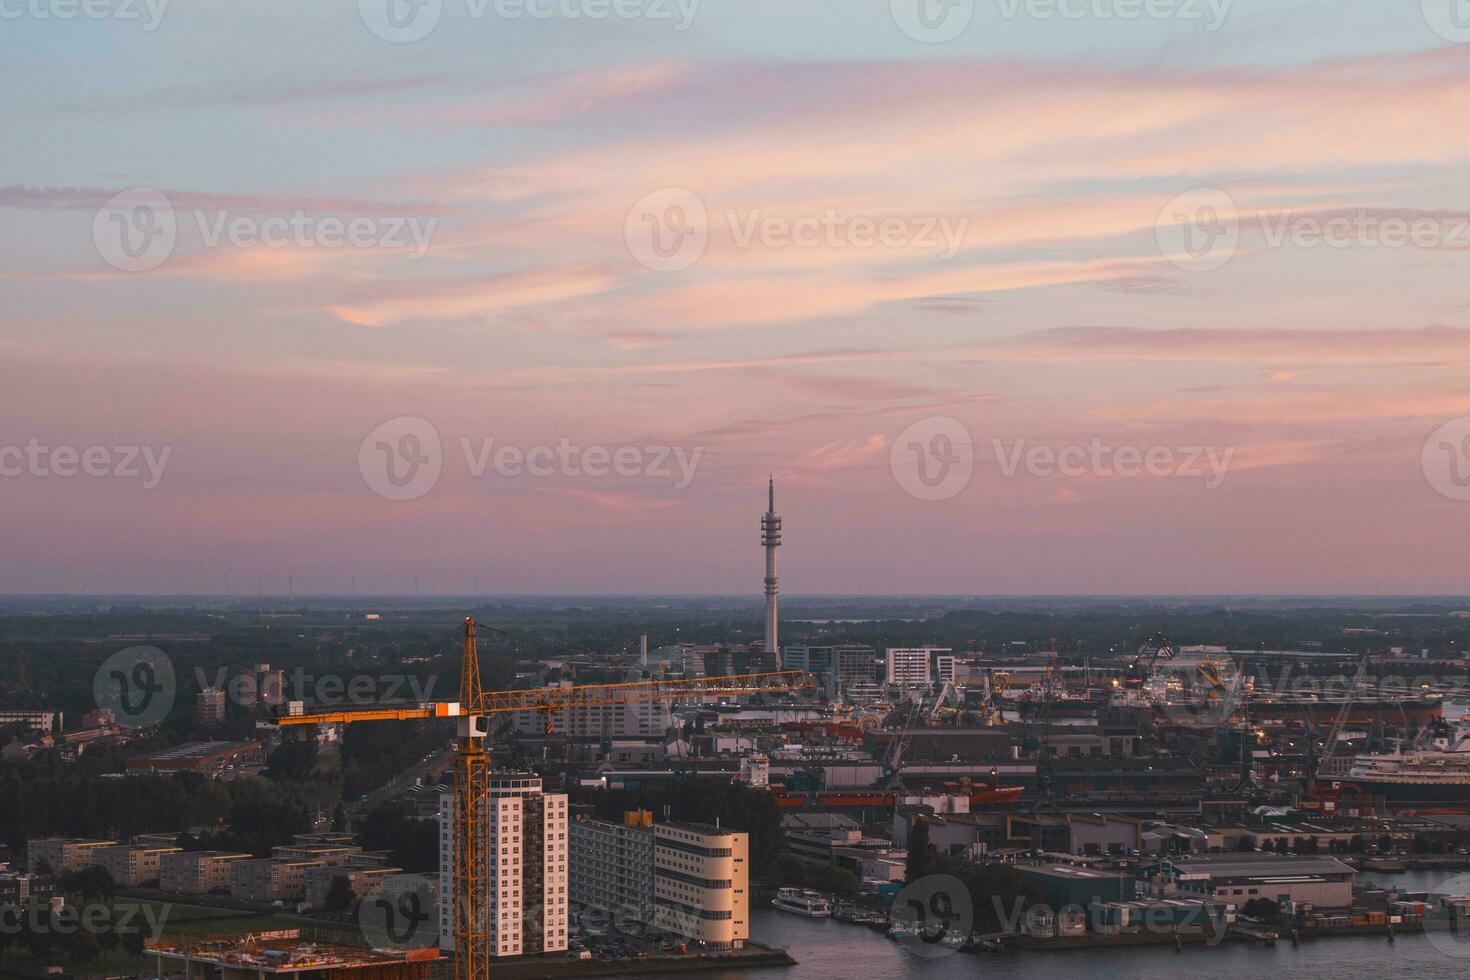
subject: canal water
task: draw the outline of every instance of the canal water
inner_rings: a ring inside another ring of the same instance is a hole
[[[1031,951],[976,955],[957,953],[933,959],[918,958],[900,944],[862,926],[827,920],[814,920],[775,911],[758,911],[752,915],[752,937],[766,945],[786,948],[799,965],[778,970],[659,974],[665,980],[942,980],[973,977],[988,980],[1080,980],[1124,978],[1149,980],[1445,980],[1470,978],[1470,944],[1448,953],[1424,936],[1399,936],[1393,944],[1381,936],[1311,941],[1294,948],[1288,940],[1271,947],[1231,942],[1216,948],[1186,947],[1182,953],[1167,947],[1051,952]]]

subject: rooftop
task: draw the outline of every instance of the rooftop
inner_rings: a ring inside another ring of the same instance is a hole
[[[147,946],[151,952],[166,958],[206,963],[223,968],[245,968],[266,973],[289,974],[334,970],[372,968],[438,959],[439,953],[435,948],[407,950],[373,949],[302,939],[299,930],[281,930],[256,934],[186,937],[150,941]]]

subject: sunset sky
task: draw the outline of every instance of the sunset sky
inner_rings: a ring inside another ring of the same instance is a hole
[[[624,0],[671,16],[568,18],[600,0],[542,0],[551,16],[510,15],[472,0],[428,0],[433,29],[413,42],[378,37],[385,0],[176,0],[154,15],[57,18],[66,0],[0,0],[0,447],[168,447],[162,477],[0,475],[0,592],[136,593],[266,591],[387,592],[467,592],[550,593],[758,593],[766,474],[776,477],[784,593],[1464,593],[1470,505],[1427,472],[1442,428],[1470,412],[1470,9],[1458,37],[1448,0],[1176,0],[1174,17],[1099,17],[1138,0],[1074,0],[1075,19],[1007,0],[979,0],[959,36],[936,43],[905,34],[897,0],[702,0],[685,26],[676,0]],[[493,446],[676,449],[699,462],[686,486],[674,475],[473,474],[462,447]],[[1016,446],[1061,450],[1095,444],[1188,456],[1195,449],[1230,453],[1225,476],[1038,472],[1005,465]],[[399,416],[427,420],[442,442],[439,479],[414,499],[388,499],[371,485],[369,432]],[[134,188],[158,193],[173,207],[177,244],[155,269],[118,269],[108,202]],[[425,248],[210,240],[212,228],[294,217],[309,229],[363,218],[376,232],[430,228]],[[896,460],[948,418],[973,434],[973,476],[945,499],[923,499]],[[703,247],[662,268],[638,237],[648,218],[682,226],[668,200],[704,209]],[[1234,205],[1199,220],[1232,243],[1219,262],[1182,260],[1163,224],[1203,199]],[[836,224],[808,243],[759,233],[774,228]],[[1331,245],[1312,236],[1333,218],[1362,230]],[[861,243],[861,228],[887,222],[896,240]]]

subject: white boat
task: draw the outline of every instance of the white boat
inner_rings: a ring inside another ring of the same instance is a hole
[[[794,888],[781,888],[771,903],[773,907],[779,910],[814,918],[830,917],[832,913],[831,904],[825,896],[813,891]]]

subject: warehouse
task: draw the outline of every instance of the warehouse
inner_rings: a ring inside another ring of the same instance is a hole
[[[1155,897],[1213,898],[1228,902],[1239,908],[1253,899],[1264,898],[1281,903],[1309,903],[1317,909],[1345,909],[1351,906],[1356,870],[1332,857],[1315,855],[1289,856],[1258,853],[1220,853],[1163,859],[1145,868],[1143,874]]]

